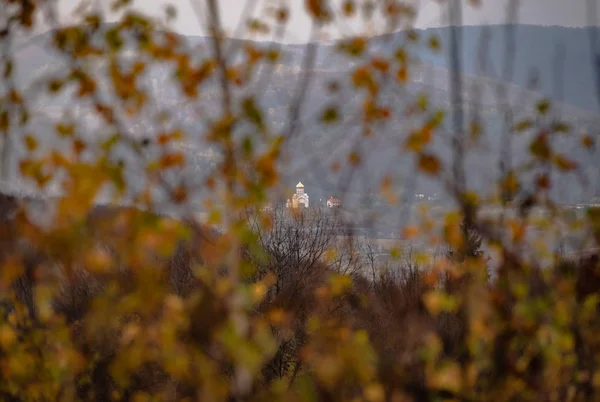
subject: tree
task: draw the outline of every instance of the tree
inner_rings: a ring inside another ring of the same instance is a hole
[[[448,258],[459,263],[463,262],[467,259],[479,259],[483,258],[484,254],[483,250],[481,249],[483,240],[483,236],[479,233],[474,225],[464,218],[460,224],[460,229],[461,239],[460,246],[456,249],[449,248],[448,253],[447,251]]]

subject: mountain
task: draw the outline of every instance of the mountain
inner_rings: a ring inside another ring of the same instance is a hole
[[[600,66],[596,61],[600,54],[600,47],[593,50],[592,44],[595,39],[600,46],[600,28],[589,27],[583,28],[555,26],[523,25],[483,25],[462,27],[462,61],[463,73],[489,77],[511,82],[521,87],[529,88],[533,77],[537,76],[535,89],[545,96],[596,113],[600,112],[596,80],[600,75]],[[440,27],[415,31],[425,38],[438,36],[442,49],[449,49],[451,27]],[[422,50],[419,54],[425,62],[440,67],[449,68],[447,52],[437,53]],[[406,33],[398,33],[375,39],[380,42],[382,50],[406,40]],[[513,73],[510,77],[503,76],[504,66],[507,57],[512,65]],[[514,52],[506,54],[506,47],[511,36],[514,40]],[[481,48],[488,65],[485,69],[481,68]]]
[[[338,194],[344,189],[358,197],[378,190],[379,178],[391,171],[399,187],[432,194],[441,190],[434,181],[421,179],[412,187],[411,181],[414,162],[411,156],[401,152],[403,142],[410,128],[400,111],[419,94],[428,94],[432,109],[449,107],[450,91],[447,54],[443,51],[436,53],[427,47],[428,38],[438,36],[442,49],[448,49],[450,28],[433,28],[417,31],[421,44],[411,46],[411,53],[417,56],[410,82],[402,87],[394,82],[382,87],[381,100],[399,112],[387,124],[376,127],[375,138],[363,138],[356,116],[362,106],[362,99],[351,86],[349,74],[360,60],[337,52],[335,43],[324,42],[316,44],[316,60],[311,72],[312,78],[300,116],[303,124],[299,133],[289,146],[289,158],[282,166],[283,182],[295,184],[299,179],[312,189],[314,197],[323,198]],[[495,93],[499,89],[505,91],[518,119],[530,116],[537,101],[545,95],[555,99],[553,111],[578,129],[597,130],[599,119],[588,30],[577,28],[497,25],[463,27],[462,63],[463,67],[465,111],[470,115],[477,110],[484,126],[484,135],[467,160],[470,186],[479,190],[488,189],[497,177],[498,159],[503,142],[504,115]],[[283,128],[301,78],[305,73],[303,61],[307,46],[237,40],[227,40],[225,44],[227,54],[233,48],[251,44],[262,47],[274,46],[282,51],[282,58],[273,69],[265,67],[255,75],[253,86],[271,129],[277,131]],[[217,112],[218,83],[212,79],[203,84],[200,98],[194,102],[187,101],[172,80],[173,69],[165,66],[149,69],[143,80],[156,106],[164,107],[171,111],[173,122],[189,133],[197,133],[206,121],[196,112],[201,109],[206,117]],[[29,83],[46,74],[60,74],[65,63],[47,44],[52,36],[50,32],[31,39],[21,47],[16,59],[19,83]],[[184,148],[195,165],[188,175],[199,181],[216,159],[203,156],[208,145],[198,138]],[[407,44],[407,31],[371,38],[370,54],[394,54],[399,47]],[[31,98],[46,115],[57,116],[55,110],[74,109],[68,95],[57,100],[34,91]],[[512,58],[515,73],[505,81],[501,74],[504,57],[503,48],[506,30],[514,33],[516,50]],[[363,164],[351,174],[347,168],[334,175],[329,168],[334,161],[345,163],[347,154],[352,148],[360,150]],[[448,138],[452,128],[447,118],[443,130],[435,139],[432,147],[447,163],[451,156]],[[341,122],[334,126],[324,126],[318,122],[321,109],[332,102],[340,105]],[[209,37],[181,37],[184,43],[195,49],[193,56],[199,60],[211,45]],[[152,137],[157,130],[148,118],[129,122],[128,128],[135,135]],[[526,157],[530,137],[525,135],[513,140],[512,151],[515,163]],[[485,45],[489,68],[483,71],[478,68],[480,42],[482,37],[489,38]],[[92,66],[102,86],[108,83],[104,64],[99,62]],[[334,96],[325,89],[333,79],[342,82],[341,90]],[[530,88],[529,80],[532,69],[539,71],[538,87]],[[33,132],[43,132],[50,125],[38,122]],[[590,163],[592,177],[600,177],[599,168]],[[575,189],[563,192],[565,197],[577,197],[579,193]],[[552,79],[555,71],[561,72],[561,86]],[[243,96],[245,90],[236,90],[236,95]],[[481,96],[474,96],[474,89],[479,89]],[[566,149],[576,143],[565,144]]]

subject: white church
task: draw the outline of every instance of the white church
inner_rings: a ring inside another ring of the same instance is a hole
[[[296,186],[296,193],[292,196],[292,200],[288,199],[286,203],[286,207],[291,208],[289,207],[296,208],[302,206],[305,208],[309,208],[309,196],[304,191],[304,186],[300,181]]]

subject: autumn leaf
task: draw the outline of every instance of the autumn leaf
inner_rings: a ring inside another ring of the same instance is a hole
[[[512,195],[516,194],[520,187],[520,184],[517,176],[513,171],[509,171],[501,181],[501,188],[503,193],[508,195]]]
[[[69,137],[73,135],[74,133],[74,127],[72,124],[68,124],[58,123],[55,128],[58,134],[63,137]]]
[[[480,122],[476,120],[473,120],[470,125],[470,135],[473,140],[478,140],[482,133],[482,126]]]
[[[328,124],[334,123],[338,121],[339,119],[339,113],[337,108],[332,106],[331,107],[327,107],[323,112],[321,117],[321,121]]]
[[[436,316],[443,312],[451,312],[455,311],[458,307],[458,303],[455,297],[438,290],[434,290],[427,293],[423,296],[423,301],[427,309],[432,315]]]
[[[534,123],[530,120],[522,120],[514,125],[513,130],[514,131],[519,132],[523,132],[528,130],[534,126]]]
[[[278,61],[281,57],[281,53],[279,50],[275,49],[269,49],[266,54],[268,62],[274,63]]]
[[[410,29],[409,31],[408,29],[407,36],[408,40],[412,42],[416,42],[419,40],[420,36],[418,32],[414,29]]]
[[[545,132],[541,132],[534,140],[530,145],[530,151],[532,155],[540,159],[545,160],[549,159],[551,155],[551,151],[548,142],[547,134]]]
[[[392,180],[390,176],[386,175],[381,182],[381,190],[380,190],[382,194],[386,200],[390,205],[395,205],[398,201],[398,197],[392,186]]]
[[[358,57],[362,55],[367,47],[367,43],[366,39],[362,38],[352,38],[354,39],[347,40],[340,43],[338,49],[343,52],[349,55],[354,57]]]
[[[277,14],[277,19],[279,23],[283,23],[287,21],[289,17],[289,12],[287,8],[283,7],[282,7],[278,9]]]
[[[429,175],[433,176],[438,175],[441,169],[441,165],[438,159],[434,156],[430,154],[422,153],[419,154],[418,165],[420,170]]]
[[[538,102],[536,106],[537,111],[540,115],[545,116],[548,112],[549,111],[551,106],[550,101],[543,99]]]
[[[384,74],[388,72],[389,68],[389,62],[386,60],[382,58],[373,58],[371,62],[372,66],[377,70],[378,70]]]
[[[539,175],[536,179],[536,186],[540,189],[545,190],[549,189],[551,185],[551,181],[549,176],[546,174],[541,174],[543,175]]]
[[[366,87],[369,91],[373,93],[377,90],[377,85],[376,81],[368,68],[364,67],[360,67],[353,72],[352,76],[352,80],[355,87],[358,88]]]
[[[439,52],[441,48],[440,40],[438,36],[437,35],[433,35],[431,36],[430,36],[428,45],[430,49],[434,51],[435,52]]]
[[[9,114],[7,110],[4,110],[0,111],[0,131],[5,133],[8,129],[10,123],[10,119]]]
[[[351,151],[348,156],[348,160],[351,165],[352,166],[356,167],[357,166],[361,163],[361,158],[359,154],[355,151]]]
[[[565,171],[571,171],[576,169],[577,167],[577,163],[569,159],[568,159],[562,155],[556,154],[558,155],[554,155],[553,159],[554,163],[560,170]]]
[[[324,21],[329,19],[329,14],[326,7],[326,0],[305,0],[305,4],[309,12],[312,16],[318,20]]]
[[[85,150],[87,146],[85,142],[80,139],[75,139],[73,142],[73,149],[74,153],[78,155]]]
[[[571,130],[571,126],[568,124],[563,122],[557,121],[552,123],[550,127],[550,131],[556,133],[567,133]]]
[[[404,239],[409,239],[417,237],[419,235],[420,231],[419,227],[416,225],[407,225],[402,232],[402,235]]]
[[[398,69],[397,74],[397,80],[401,83],[403,84],[407,82],[408,78],[408,71],[406,66],[402,66]]]
[[[406,65],[408,59],[406,49],[403,47],[401,47],[397,49],[395,53],[395,59],[402,65]]]
[[[405,142],[404,147],[406,149],[417,153],[422,151],[424,147],[428,145],[432,139],[433,131],[432,126],[427,124],[419,130],[411,133]]]
[[[34,151],[37,149],[38,143],[35,137],[31,136],[32,135],[28,135],[24,137],[25,143],[28,151]]]
[[[423,94],[420,94],[417,98],[416,103],[417,107],[422,111],[427,111],[429,102],[428,103],[428,99],[427,95]]]
[[[588,135],[582,137],[581,142],[584,148],[588,149],[592,149],[593,148],[595,143],[592,137]]]
[[[345,0],[343,4],[343,9],[345,17],[346,16],[350,16],[354,15],[356,8],[355,1],[353,0]]]
[[[183,154],[179,153],[169,153],[162,156],[159,163],[161,169],[166,169],[171,168],[177,166],[183,166],[184,162],[184,158]]]
[[[264,123],[262,113],[258,107],[254,98],[249,96],[242,101],[242,107],[244,114],[244,116],[259,128],[264,130]]]

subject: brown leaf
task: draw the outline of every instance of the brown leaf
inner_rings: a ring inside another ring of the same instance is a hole
[[[435,176],[440,173],[441,167],[440,161],[434,155],[423,153],[419,155],[418,165],[421,171],[429,175]]]

